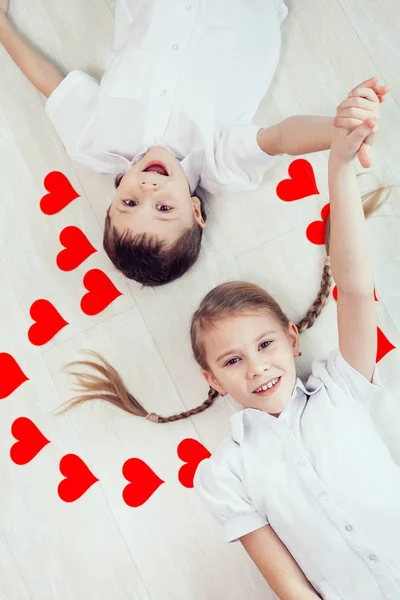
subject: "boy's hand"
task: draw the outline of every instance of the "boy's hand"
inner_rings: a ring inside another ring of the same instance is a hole
[[[380,114],[380,103],[383,102],[388,90],[387,86],[378,86],[376,77],[361,84],[350,93],[347,99],[339,105],[336,118],[334,122],[335,127],[342,127],[351,132],[363,122],[368,119],[374,119],[376,124],[369,136],[364,141],[358,153],[358,157],[361,165],[366,168],[371,167],[370,149],[377,131]]]

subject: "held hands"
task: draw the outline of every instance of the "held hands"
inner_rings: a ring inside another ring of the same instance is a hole
[[[357,155],[361,165],[365,168],[369,168],[371,164],[370,149],[377,131],[380,113],[380,103],[383,102],[388,91],[387,86],[377,86],[377,78],[373,78],[362,83],[349,93],[349,97],[339,105],[334,123],[335,128],[331,148],[333,155],[345,162],[351,161]]]

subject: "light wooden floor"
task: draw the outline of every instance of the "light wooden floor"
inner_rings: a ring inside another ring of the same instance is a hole
[[[175,450],[183,438],[197,438],[212,452],[228,431],[227,416],[238,408],[221,402],[192,420],[158,426],[132,417],[101,403],[92,403],[61,417],[51,411],[71,396],[70,381],[60,368],[85,348],[97,349],[114,364],[143,403],[152,410],[168,415],[198,405],[205,399],[206,387],[191,357],[187,332],[190,315],[205,292],[223,280],[238,277],[261,283],[274,294],[293,319],[302,315],[317,292],[324,250],[307,242],[304,231],[327,201],[327,152],[310,156],[321,194],[290,203],[280,202],[275,193],[276,184],[287,176],[288,159],[267,174],[262,189],[250,194],[211,199],[209,224],[200,263],[182,280],[157,290],[143,290],[114,271],[101,250],[103,216],[113,190],[110,182],[69,161],[45,114],[43,101],[0,48],[0,292],[0,351],[14,356],[29,379],[0,403],[0,600],[206,600],[212,599],[259,600],[272,597],[263,579],[239,545],[225,545],[220,529],[191,490],[180,485],[177,475],[182,463]],[[374,154],[374,175],[390,184],[400,184],[400,6],[397,0],[287,0],[291,12],[283,28],[283,49],[279,69],[257,117],[260,124],[269,124],[295,113],[330,115],[354,84],[375,74],[392,89],[382,109],[382,126]],[[15,0],[10,13],[22,31],[66,70],[80,68],[100,78],[113,40],[113,0]],[[392,344],[400,348],[400,193],[395,189],[390,203],[368,223],[376,279],[380,327]],[[376,423],[400,465],[400,352],[394,349],[379,363],[386,389],[375,408]],[[132,508],[124,504],[122,465],[129,457],[141,458],[165,482],[142,507]],[[62,502],[57,493],[60,458],[71,453],[79,456],[99,480],[76,502]],[[123,294],[97,316],[86,316],[80,309],[84,274],[94,267],[104,270]],[[336,344],[335,303],[332,298],[315,327],[303,335],[300,375],[306,377],[312,356],[323,357]],[[35,348],[28,339],[30,305],[39,298],[50,300],[69,324],[46,345]],[[10,458],[12,422],[21,416],[31,419],[51,443],[26,465],[16,465]],[[73,272],[61,272],[54,261],[61,248],[58,235],[68,224],[80,227],[98,251]],[[64,173],[81,196],[55,216],[46,216],[38,209],[46,173],[56,170]]]

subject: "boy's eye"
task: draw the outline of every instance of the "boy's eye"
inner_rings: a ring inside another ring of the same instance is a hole
[[[138,202],[137,200],[129,199],[127,200],[123,200],[123,204],[130,207],[135,206],[139,203]]]
[[[224,366],[230,366],[236,364],[240,359],[236,357],[234,358],[233,358],[227,361]]]
[[[167,205],[156,205],[157,210],[159,210],[161,212],[170,212],[172,209],[173,208]]]
[[[261,348],[259,349],[264,349],[268,347],[272,342],[273,341],[265,341],[261,342],[261,343],[259,347]]]

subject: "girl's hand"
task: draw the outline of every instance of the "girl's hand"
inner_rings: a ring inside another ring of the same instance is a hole
[[[336,127],[334,131],[331,147],[330,160],[334,160],[335,163],[344,164],[352,162],[365,144],[366,140],[373,130],[376,125],[376,119],[368,119],[359,125],[352,131],[342,127]],[[371,162],[368,154],[369,163]],[[371,148],[368,144],[367,148]]]
[[[9,0],[0,0],[0,13],[2,13],[6,14],[8,11],[9,4]]]
[[[378,125],[380,114],[380,103],[384,100],[385,94],[380,98],[375,91],[381,91],[389,89],[385,86],[376,86],[375,90],[370,87],[363,87],[363,84],[351,92],[346,100],[339,105],[334,123],[335,127],[343,127],[352,131],[362,122],[368,119],[376,119],[376,124],[373,130],[362,145],[358,153],[358,157],[361,165],[366,168],[371,167],[370,147],[374,140],[375,135],[378,129]],[[374,83],[377,79],[372,79],[369,83]]]

